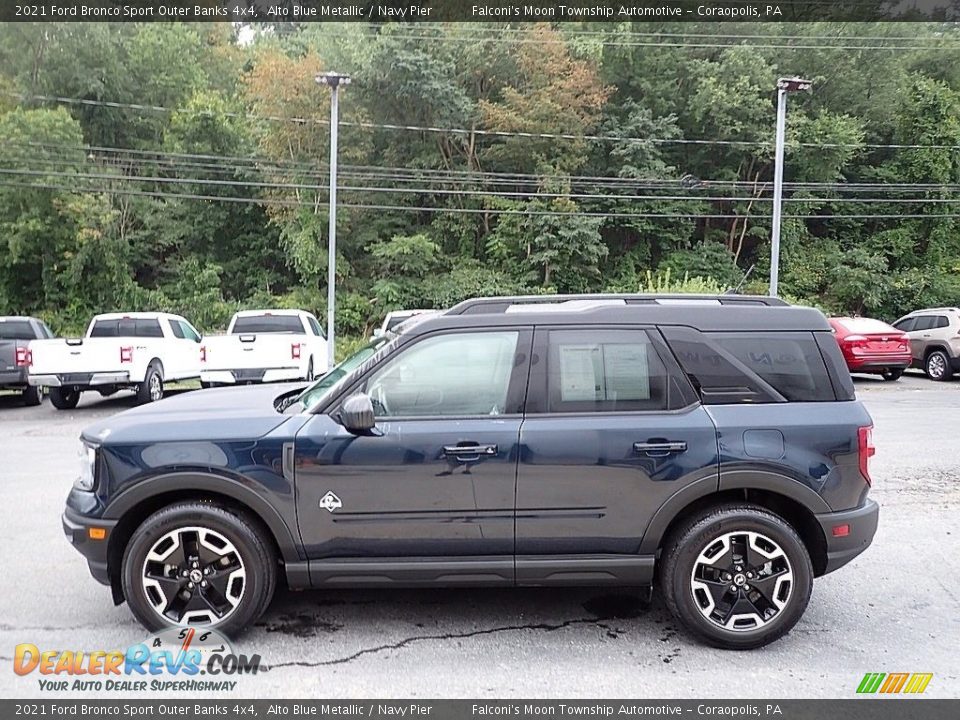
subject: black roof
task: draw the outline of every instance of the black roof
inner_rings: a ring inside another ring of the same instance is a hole
[[[831,329],[824,315],[814,308],[793,306],[777,298],[760,296],[720,295],[609,295],[533,296],[480,298],[464,301],[442,314],[425,320],[409,331],[409,336],[418,335],[435,330],[469,327],[503,327],[521,325],[556,325],[647,324],[687,326],[706,331],[807,331]]]

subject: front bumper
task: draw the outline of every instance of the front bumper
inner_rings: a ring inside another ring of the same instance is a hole
[[[868,499],[863,506],[850,510],[820,514],[815,516],[823,531],[827,548],[825,573],[831,572],[845,565],[861,553],[871,544],[878,525],[879,507],[875,501]],[[834,536],[834,528],[842,528],[845,524],[848,528],[848,535]]]
[[[121,385],[130,383],[130,377],[129,372],[104,372],[61,374],[30,374],[28,383],[33,386],[44,386],[59,387],[82,386]]]
[[[108,547],[109,539],[118,521],[93,519],[82,516],[67,508],[61,517],[63,530],[68,540],[84,557],[87,561],[91,575],[99,582],[106,585],[110,585],[110,581],[108,569]],[[90,528],[105,529],[105,536],[101,539],[93,540],[90,536]]]
[[[303,380],[303,373],[299,367],[284,367],[280,368],[258,368],[223,370],[202,370],[200,376],[201,382],[215,384],[266,383]]]

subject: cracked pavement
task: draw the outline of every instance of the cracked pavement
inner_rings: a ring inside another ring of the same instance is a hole
[[[958,515],[960,508],[960,445],[955,440],[960,394],[960,380],[938,384],[912,374],[893,384],[857,378],[857,391],[875,419],[874,497],[882,504],[880,527],[872,549],[839,572],[816,581],[808,612],[790,635],[768,648],[735,654],[698,645],[678,627],[657,597],[649,606],[627,590],[603,589],[280,591],[266,615],[234,645],[242,653],[258,653],[272,669],[255,677],[241,676],[235,693],[220,698],[325,697],[623,697],[646,698],[851,697],[865,672],[933,672],[927,697],[960,697],[956,652],[960,634]],[[92,580],[82,559],[63,538],[59,517],[77,465],[77,437],[83,425],[133,405],[128,396],[105,399],[87,393],[77,411],[57,412],[47,402],[39,408],[22,408],[14,395],[0,394],[0,537],[6,586],[0,596],[0,691],[4,697],[82,697],[84,693],[42,694],[35,674],[21,678],[11,671],[14,645],[31,642],[43,649],[106,650],[126,647],[146,637],[125,606],[113,607],[107,589]]]

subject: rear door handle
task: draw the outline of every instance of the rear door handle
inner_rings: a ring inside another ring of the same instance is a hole
[[[443,454],[448,457],[452,457],[462,461],[477,460],[482,456],[490,457],[496,455],[499,447],[495,444],[474,444],[470,445],[443,446]]]
[[[646,442],[637,442],[633,444],[634,452],[638,453],[645,454],[651,457],[664,457],[672,454],[685,452],[688,444],[684,441],[648,441]]]

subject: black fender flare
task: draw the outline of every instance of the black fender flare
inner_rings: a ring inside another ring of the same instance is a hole
[[[193,470],[179,472],[175,471],[155,476],[137,483],[130,488],[121,492],[104,510],[103,519],[120,521],[135,506],[163,494],[187,494],[191,492],[209,492],[232,498],[249,508],[266,526],[275,540],[283,560],[287,562],[299,562],[302,558],[300,543],[279,511],[267,502],[256,492],[237,479],[200,471]]]
[[[639,548],[640,555],[652,555],[656,553],[669,526],[678,515],[693,502],[718,492],[734,490],[759,490],[784,496],[804,507],[813,515],[832,511],[829,505],[812,489],[791,478],[772,472],[757,470],[734,470],[698,480],[682,488],[664,502],[653,516],[644,533]]]

